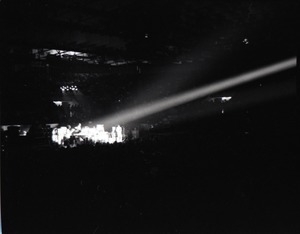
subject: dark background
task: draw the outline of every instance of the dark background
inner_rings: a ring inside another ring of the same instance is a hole
[[[27,137],[10,137],[1,130],[1,152],[2,182],[1,188],[3,233],[92,233],[133,232],[204,233],[212,232],[219,233],[298,233],[299,202],[297,198],[298,180],[296,167],[298,163],[298,106],[295,68],[268,77],[191,102],[128,124],[126,128],[139,127],[143,124],[155,127],[141,133],[141,138],[118,145],[84,145],[73,149],[37,148],[37,142]],[[138,104],[142,104],[280,61],[296,55],[297,43],[296,37],[299,6],[298,1],[133,1],[68,1],[2,1],[0,3],[1,49],[1,125],[20,124],[72,123],[87,122]],[[64,111],[52,103],[58,100],[75,100],[80,104],[76,119],[69,118]],[[63,95],[59,86],[73,84],[78,86],[80,94]],[[48,54],[53,50],[86,52],[85,56]],[[210,97],[232,96],[232,100],[225,103],[210,103]]]

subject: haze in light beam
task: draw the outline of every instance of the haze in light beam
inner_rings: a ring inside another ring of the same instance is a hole
[[[296,57],[295,57],[252,71],[245,73],[217,82],[175,95],[168,97],[164,99],[155,101],[145,105],[142,105],[118,112],[114,114],[98,120],[96,121],[106,126],[110,126],[118,124],[125,124],[144,117],[154,114],[179,105],[186,103],[211,94],[249,82],[263,77],[269,75],[292,68],[296,66]]]

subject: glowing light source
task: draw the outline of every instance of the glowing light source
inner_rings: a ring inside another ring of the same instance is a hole
[[[296,58],[294,57],[283,61],[252,71],[241,74],[237,76],[233,77],[198,88],[160,100],[155,101],[146,105],[142,105],[122,111],[99,120],[99,122],[103,123],[110,126],[117,122],[122,124],[130,122],[165,110],[197,99],[211,94],[249,82],[263,77],[269,75],[292,68],[296,66]]]
[[[221,102],[226,102],[232,99],[232,97],[222,97],[221,100]]]
[[[57,106],[62,106],[62,101],[53,101],[53,103]]]
[[[65,90],[68,91],[70,90],[74,91],[78,91],[78,89],[76,85],[71,85],[73,86],[63,86],[59,88],[64,92]]]
[[[249,44],[249,41],[246,37],[243,41],[244,44]]]
[[[104,125],[100,124],[96,125],[97,126],[91,127],[85,126],[81,128],[81,124],[80,124],[74,128],[68,127],[68,128],[64,126],[58,128],[54,128],[52,132],[52,141],[57,143],[58,144],[63,146],[65,143],[65,141],[67,141],[72,137],[79,139],[81,141],[83,141],[83,139],[87,139],[92,142],[97,143],[97,142],[102,143],[108,143],[112,144],[116,142],[120,143],[124,141],[123,136],[123,131],[121,126],[119,124],[117,127],[113,126],[111,132],[108,132],[104,130]]]
[[[208,102],[209,101],[212,102],[220,101],[219,102],[223,103],[228,101],[232,99],[232,97],[228,96],[230,97],[213,97],[209,98]]]

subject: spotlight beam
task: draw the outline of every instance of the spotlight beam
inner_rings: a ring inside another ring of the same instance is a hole
[[[165,99],[155,101],[148,104],[135,107],[127,109],[106,117],[97,121],[105,125],[125,124],[144,117],[154,114],[179,105],[186,103],[211,94],[243,84],[250,82],[263,77],[295,67],[297,62],[296,57],[295,57],[252,71],[248,72],[220,81],[207,85],[198,88],[165,98]]]

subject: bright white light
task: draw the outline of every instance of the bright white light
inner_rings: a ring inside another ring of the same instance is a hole
[[[76,52],[72,51],[65,51],[66,56],[67,55],[71,55],[71,56],[75,55]]]
[[[64,139],[70,139],[72,135],[76,138],[83,140],[83,139],[87,139],[95,143],[99,142],[102,143],[108,143],[112,144],[116,142],[120,143],[124,141],[123,139],[122,128],[119,124],[117,127],[112,127],[112,131],[108,132],[104,130],[104,125],[100,124],[97,125],[93,127],[84,126],[86,127],[81,128],[81,124],[80,124],[74,128],[70,129],[66,127],[62,127],[53,129],[52,134],[52,141],[57,143],[60,145],[64,145]]]
[[[20,134],[20,136],[26,136],[27,134],[27,132],[25,131],[21,131]]]
[[[53,103],[57,106],[62,106],[62,102],[60,101],[53,101]]]
[[[176,95],[166,98],[162,100],[155,101],[146,105],[142,105],[122,111],[107,117],[99,120],[99,122],[103,123],[110,126],[115,123],[119,123],[124,124],[150,115],[177,106],[220,91],[231,88],[263,77],[269,75],[292,68],[296,66],[296,58],[294,57],[284,61],[252,71],[233,77],[198,88]]]
[[[232,99],[232,97],[228,96],[230,97],[213,97],[209,98],[208,102],[209,101],[212,102],[220,101],[219,102],[223,103],[228,101]]]
[[[221,102],[226,102],[232,99],[232,97],[222,97],[221,100]]]
[[[116,141],[119,143],[123,141],[122,136],[122,129],[120,125],[119,124],[116,128],[116,134],[117,136]]]
[[[58,54],[58,51],[56,50],[52,50],[54,49],[50,50],[49,51],[48,53],[52,55]]]

